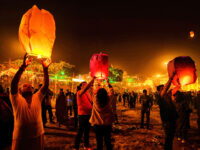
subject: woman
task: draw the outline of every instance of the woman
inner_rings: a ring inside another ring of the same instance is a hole
[[[66,121],[67,117],[67,110],[66,97],[63,91],[63,89],[60,89],[60,92],[56,100],[56,113],[57,121],[59,124],[59,128],[61,123],[62,124]]]
[[[90,120],[91,125],[95,127],[96,138],[97,144],[97,150],[102,150],[103,148],[103,138],[107,149],[107,150],[111,150],[112,149],[111,138],[112,124],[114,121],[114,115],[112,109],[112,102],[114,95],[114,93],[112,87],[109,83],[108,79],[107,78],[107,83],[109,88],[109,92],[107,92],[105,88],[99,88],[96,93],[95,91],[93,94],[93,103],[92,114]]]

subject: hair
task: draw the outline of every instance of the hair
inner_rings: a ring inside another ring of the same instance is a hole
[[[106,107],[107,102],[108,104],[109,99],[107,91],[103,88],[100,88],[97,92],[97,103],[102,109],[105,105]]]
[[[82,87],[83,83],[88,83],[84,81],[82,82],[81,82],[79,86],[80,86],[80,89]]]
[[[77,93],[80,89],[81,90],[80,84],[78,87],[77,85]]]
[[[147,93],[147,90],[145,89],[144,88],[143,93]]]
[[[157,91],[160,91],[161,88],[165,86],[162,84],[158,86],[157,87]]]

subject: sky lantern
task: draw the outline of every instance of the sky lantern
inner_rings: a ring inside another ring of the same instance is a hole
[[[194,38],[195,34],[194,31],[190,31],[189,34],[190,38]]]
[[[181,57],[177,57],[169,62],[168,65],[168,74],[171,75],[175,69],[176,73],[176,74],[173,81],[171,82],[176,86],[181,86],[190,84],[195,83],[195,82],[197,78],[195,63],[189,56],[179,56]]]
[[[95,77],[94,76],[98,78],[96,79],[105,79],[107,78],[109,74],[109,70],[108,55],[106,54],[101,53],[99,54],[95,54],[91,57],[90,61],[90,65],[91,77]]]
[[[55,29],[56,29],[53,15],[49,12],[43,9],[41,10],[35,5],[25,13],[22,18],[21,21],[19,28],[19,40],[25,50],[28,54],[32,56],[36,56],[38,58],[51,58],[52,49],[54,44],[55,38]]]

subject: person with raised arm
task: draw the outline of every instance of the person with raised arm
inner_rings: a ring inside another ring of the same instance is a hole
[[[157,91],[159,92],[158,100],[158,104],[160,108],[160,115],[165,133],[165,139],[164,150],[172,150],[173,146],[173,140],[175,135],[176,129],[176,121],[178,117],[177,110],[176,112],[175,100],[174,96],[176,93],[180,88],[180,86],[177,87],[171,90],[169,90],[170,87],[175,75],[176,75],[176,72],[174,72],[169,78],[168,82],[164,85],[160,85],[157,87]]]
[[[15,150],[43,150],[44,148],[44,130],[42,121],[41,110],[41,104],[43,99],[45,95],[48,90],[49,82],[48,68],[51,62],[51,60],[47,59],[46,61],[42,60],[41,61],[43,67],[44,77],[44,82],[41,88],[34,94],[33,95],[33,90],[31,85],[29,84],[24,84],[22,89],[22,93],[21,95],[18,89],[18,86],[21,76],[27,67],[31,62],[31,59],[29,59],[26,53],[24,57],[23,63],[15,75],[11,83],[11,95],[10,93],[11,103],[13,108],[14,118],[14,127],[13,136],[12,149]]]
[[[99,86],[97,89],[97,91],[93,92],[93,103],[92,114],[90,120],[91,125],[95,127],[96,138],[97,144],[97,150],[103,150],[103,141],[105,142],[106,148],[107,150],[111,150],[112,148],[111,140],[112,122],[113,124],[115,120],[114,113],[112,108],[114,97],[114,92],[112,87],[108,79],[106,79],[108,87],[108,90]]]
[[[77,98],[78,116],[78,131],[76,136],[75,143],[73,147],[76,150],[78,150],[80,145],[81,139],[84,132],[84,145],[85,149],[91,150],[92,148],[90,146],[89,141],[89,137],[90,125],[89,120],[91,115],[92,107],[93,103],[90,95],[88,91],[91,86],[93,85],[95,77],[87,84],[86,82],[83,82],[79,85],[80,89],[77,93]]]

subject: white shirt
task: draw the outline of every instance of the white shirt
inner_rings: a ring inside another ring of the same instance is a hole
[[[11,95],[13,94],[10,95],[11,103],[13,108],[14,118],[14,124],[13,139],[26,138],[30,138],[37,137],[43,134],[44,132],[43,124],[42,120],[41,109],[41,103],[45,95],[43,95],[40,89],[37,93],[33,94],[32,99],[32,101],[30,105],[26,102],[25,98],[18,92],[17,94]]]

